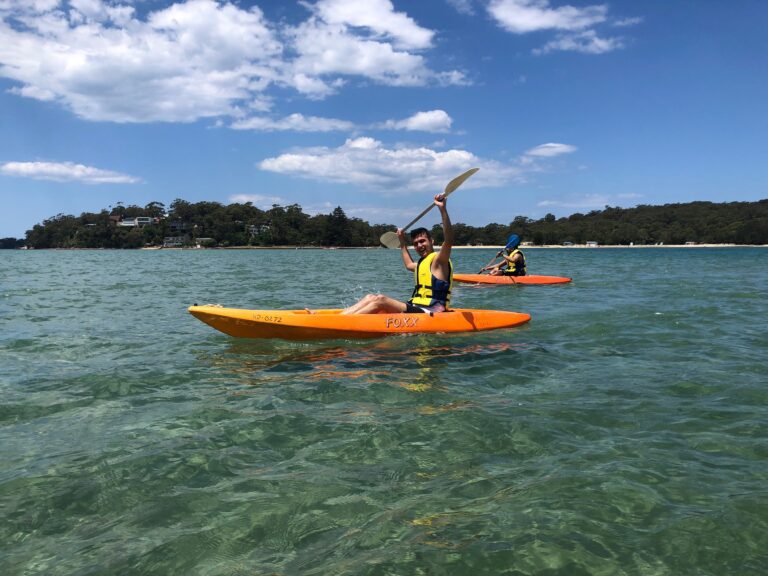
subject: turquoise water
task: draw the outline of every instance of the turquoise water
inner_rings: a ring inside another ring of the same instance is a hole
[[[521,328],[473,335],[399,336],[371,341],[288,342],[235,340],[190,317],[185,308],[195,302],[254,308],[333,307],[348,305],[371,290],[405,298],[412,284],[395,250],[287,251],[0,251],[0,574],[358,575],[472,574],[551,575],[762,575],[768,573],[768,248],[608,249],[529,249],[529,272],[574,277],[571,285],[531,287],[456,287],[455,306],[531,312],[533,321]],[[456,250],[455,270],[473,273],[491,259],[494,250]]]

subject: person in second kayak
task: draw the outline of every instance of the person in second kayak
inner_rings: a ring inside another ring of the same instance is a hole
[[[527,269],[524,255],[518,248],[520,244],[521,240],[519,236],[512,234],[502,256],[502,261],[495,265],[484,268],[483,270],[489,270],[491,275],[520,276],[525,276],[527,273]]]
[[[355,304],[345,309],[341,314],[400,313],[434,313],[447,311],[450,301],[453,268],[449,258],[453,243],[453,232],[446,206],[446,200],[444,194],[437,194],[434,199],[434,203],[441,212],[444,239],[439,251],[435,253],[432,236],[426,228],[419,228],[411,231],[411,240],[414,248],[420,257],[418,262],[414,262],[408,249],[404,231],[400,228],[397,233],[400,240],[401,254],[405,267],[410,271],[414,271],[415,286],[411,299],[405,303],[382,294],[369,294]]]

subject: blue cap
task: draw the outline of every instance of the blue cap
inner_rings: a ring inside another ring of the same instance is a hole
[[[509,236],[506,248],[511,249],[517,248],[519,245],[521,240],[519,236],[515,234],[513,234]]]

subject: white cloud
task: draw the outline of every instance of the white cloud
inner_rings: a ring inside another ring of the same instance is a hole
[[[596,5],[579,8],[568,5],[556,8],[550,8],[548,0],[492,0],[488,6],[488,11],[504,29],[512,33],[521,34],[543,30],[581,30],[602,22],[606,20],[607,7],[603,5]]]
[[[547,143],[538,146],[526,151],[525,155],[533,157],[548,158],[575,152],[577,148],[571,145],[558,143]]]
[[[80,20],[88,19],[98,21],[103,20],[108,17],[107,7],[103,4],[101,0],[70,0],[69,3],[74,13],[70,15],[70,18]]]
[[[49,11],[58,7],[60,3],[60,0],[2,0],[0,3],[0,12],[5,11],[14,12],[24,14],[37,14]]]
[[[610,52],[623,47],[624,45],[622,38],[600,38],[593,30],[588,30],[577,34],[563,35],[547,43],[542,47],[533,51],[534,54],[544,54],[555,51],[572,51],[590,54],[600,54]]]
[[[594,5],[582,7],[567,6],[551,7],[549,0],[491,0],[487,10],[501,27],[512,33],[521,34],[539,31],[556,31],[560,33],[557,38],[548,42],[542,47],[533,50],[534,54],[544,54],[556,51],[573,51],[588,54],[604,54],[624,47],[623,38],[604,38],[599,36],[594,27],[601,24],[609,24],[616,27],[627,27],[640,23],[642,18],[627,18],[609,22],[607,14],[608,10],[606,5]]]
[[[345,204],[343,210],[348,217],[359,218],[371,222],[405,222],[412,219],[414,213],[424,207],[406,206],[396,206],[354,205]],[[275,196],[267,196],[255,194],[238,194],[228,197],[230,203],[244,203],[248,202],[257,207],[267,210],[276,204],[284,207],[294,203],[286,198]],[[325,201],[306,204],[302,204],[302,211],[308,215],[327,214],[331,213],[339,204]]]
[[[599,194],[588,194],[581,197],[562,200],[544,200],[537,203],[537,206],[543,208],[563,208],[585,210],[603,209],[609,202],[610,196]]]
[[[68,13],[59,10],[24,18],[24,27],[13,27],[6,16],[0,26],[0,74],[22,84],[20,94],[31,97],[55,95],[56,100],[79,116],[90,120],[119,122],[188,121],[235,112],[235,102],[248,102],[278,78],[275,66],[283,48],[265,21],[259,9],[241,10],[230,4],[221,5],[212,0],[190,0],[150,14],[145,21],[127,18],[134,10],[126,6],[107,8],[99,2],[76,2]]]
[[[406,206],[385,206],[363,205],[352,205],[345,203],[343,210],[348,217],[353,217],[362,219],[373,223],[380,222],[405,222],[413,218],[414,214],[424,207]],[[329,214],[340,204],[331,202],[323,202],[305,205],[302,204],[302,210],[309,215],[324,214]]]
[[[328,82],[318,77],[311,76],[302,72],[295,72],[286,82],[292,86],[295,90],[313,100],[320,100],[336,92],[346,84],[345,80],[338,78],[332,81]]]
[[[472,84],[472,82],[462,71],[453,70],[452,71],[442,72],[434,74],[434,79],[442,86],[468,86]]]
[[[630,17],[622,19],[613,22],[612,25],[616,27],[627,27],[636,25],[642,23],[644,19],[641,17]]]
[[[351,132],[360,129],[352,122],[340,119],[305,116],[299,113],[294,113],[280,119],[264,117],[251,117],[238,120],[231,124],[231,128],[238,130],[276,131],[317,132],[346,131]],[[387,130],[396,130],[419,131],[435,133],[442,133],[449,132],[453,121],[443,109],[424,112],[419,112],[403,120],[388,120],[384,122],[373,124],[372,128]]]
[[[48,180],[64,182],[72,181],[88,184],[130,184],[140,182],[138,178],[112,171],[104,170],[70,162],[59,163],[51,162],[9,162],[0,166],[0,173],[5,175],[42,180]]]
[[[461,14],[468,15],[474,15],[474,8],[472,0],[447,0],[448,4],[452,6],[455,10]]]
[[[348,216],[362,219],[371,222],[405,222],[411,220],[417,208],[410,206],[406,207],[380,206],[351,206],[344,209]]]
[[[389,120],[377,126],[381,128],[395,130],[422,131],[436,133],[440,133],[449,132],[453,121],[451,117],[443,110],[433,110],[431,111],[419,112],[403,120]]]
[[[430,47],[434,33],[430,30],[418,26],[413,19],[401,12],[396,12],[390,0],[366,0],[362,2],[358,0],[321,0],[314,5],[315,12],[323,21],[332,26],[341,25],[368,29],[374,36],[393,39],[395,46],[406,49],[424,49]]]
[[[565,198],[543,200],[537,203],[537,206],[541,208],[562,208],[572,210],[602,210],[605,206],[618,205],[622,204],[626,205],[628,201],[635,201],[644,197],[644,195],[635,193],[605,194],[594,193],[581,196],[569,196]]]
[[[381,84],[399,86],[418,86],[426,84],[433,74],[426,66],[424,58],[420,55],[397,50],[389,43],[359,37],[352,34],[346,27],[339,25],[329,25],[314,18],[292,30],[292,42],[299,55],[293,63],[294,77],[299,76],[314,78],[319,82],[322,77],[338,75],[367,77]],[[331,88],[325,82],[319,86],[323,95],[329,92]]]
[[[238,130],[279,131],[318,132],[345,131],[350,131],[355,128],[354,124],[348,121],[336,119],[311,116],[305,116],[299,113],[295,113],[280,119],[273,119],[261,117],[252,117],[234,122],[231,127]]]
[[[302,24],[284,29],[296,58],[290,62],[290,71],[284,75],[286,83],[309,97],[326,97],[345,84],[343,77],[357,76],[390,86],[422,86],[431,83],[442,85],[465,85],[470,83],[460,70],[431,71],[420,52],[432,47],[433,31],[419,26],[413,19],[401,12],[396,12],[390,0],[321,0],[313,5],[307,4],[313,15]]]
[[[465,185],[472,188],[501,186],[514,180],[519,181],[529,169],[521,166],[505,164],[492,160],[482,159],[467,151],[457,149],[438,151],[423,147],[407,147],[387,148],[380,141],[370,138],[363,137],[349,140],[337,148],[321,147],[300,149],[261,161],[258,166],[263,170],[304,178],[348,184],[393,195],[401,194],[411,191],[440,190],[454,177],[472,167],[480,167],[480,172]]]
[[[36,99],[42,101],[52,101],[56,100],[56,94],[52,91],[35,86],[24,86],[18,88],[16,87],[9,89],[10,93],[25,97]]]
[[[248,8],[222,0],[184,0],[153,11],[154,3],[142,3],[142,10],[135,9],[133,0],[23,0],[0,0],[0,76],[15,82],[10,91],[19,96],[55,102],[82,118],[95,121],[124,122],[190,122],[205,118],[229,116],[239,119],[247,109],[271,110],[276,91],[288,87],[309,98],[326,98],[346,86],[353,78],[396,86],[467,84],[466,76],[459,70],[432,71],[422,53],[432,47],[434,32],[417,24],[409,15],[395,10],[390,0],[369,0],[364,3],[348,0],[322,0],[308,7],[311,12],[303,23],[270,22],[256,5]]]
[[[289,203],[287,199],[277,196],[268,196],[256,194],[237,194],[229,196],[229,201],[232,203],[237,203],[244,204],[248,202],[255,206],[263,208],[271,208],[273,204],[282,205],[288,205]]]

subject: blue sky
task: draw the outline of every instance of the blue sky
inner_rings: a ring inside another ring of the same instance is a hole
[[[299,203],[307,213],[328,213],[340,205],[347,214],[374,223],[404,224],[422,210],[450,179],[471,167],[481,168],[448,202],[453,221],[470,224],[509,223],[518,214],[538,219],[548,213],[563,216],[605,207],[676,202],[756,200],[768,197],[768,33],[768,4],[763,0],[664,0],[589,2],[550,0],[306,0],[217,1],[213,0],[0,0],[0,237],[21,236],[36,223],[60,213],[77,215],[116,205],[174,201],[250,202],[262,208]],[[432,213],[423,222],[438,222]]]

